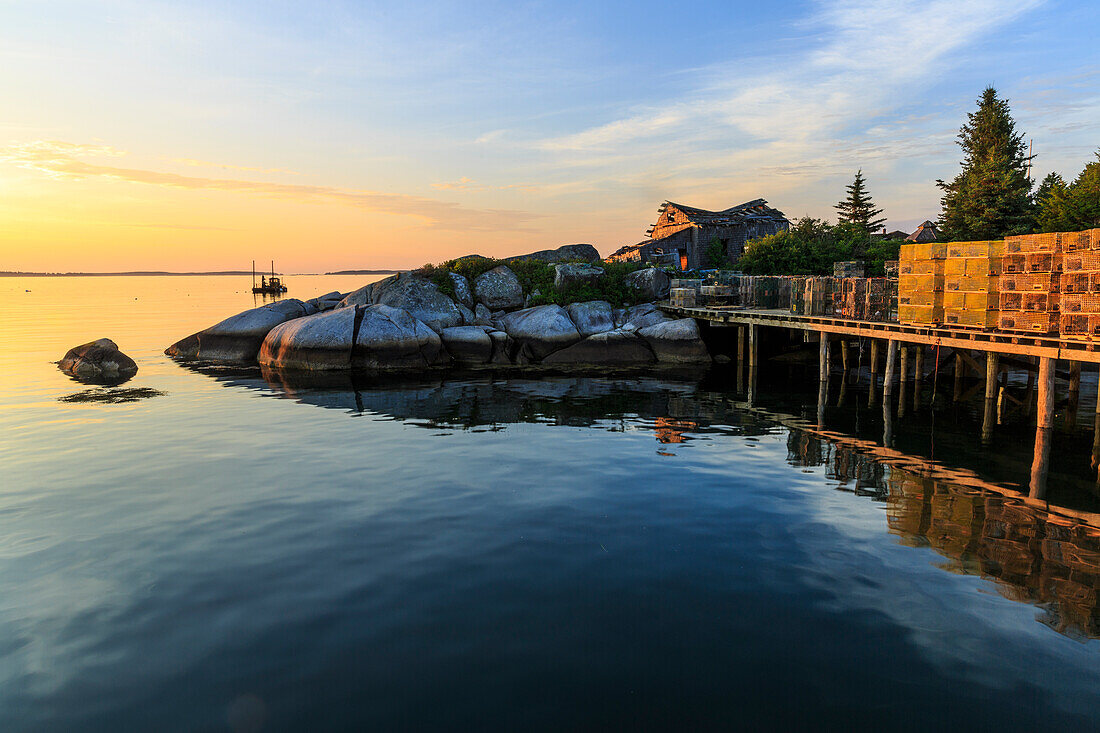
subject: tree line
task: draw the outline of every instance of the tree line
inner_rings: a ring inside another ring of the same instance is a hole
[[[1023,133],[1018,131],[1007,101],[999,97],[994,87],[987,87],[977,101],[977,110],[970,112],[956,139],[963,153],[960,172],[950,182],[936,181],[942,192],[940,214],[937,224],[941,237],[949,241],[981,241],[1034,232],[1077,231],[1100,226],[1100,153],[1070,182],[1057,173],[1049,173],[1037,187],[1030,175],[1032,159]],[[875,206],[860,169],[847,189],[845,198],[836,205],[838,224],[808,217],[801,218],[787,231],[750,241],[738,264],[748,274],[831,274],[833,261],[865,259],[872,274],[880,274],[883,261],[897,258],[902,239],[887,239],[877,234],[883,227],[882,209]]]

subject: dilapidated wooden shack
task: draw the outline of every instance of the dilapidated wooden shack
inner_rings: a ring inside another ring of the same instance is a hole
[[[658,208],[659,220],[647,231],[648,239],[635,245],[625,246],[607,258],[612,261],[638,261],[673,265],[682,270],[712,267],[707,254],[708,245],[717,238],[724,253],[727,265],[735,265],[749,240],[787,229],[790,223],[782,212],[767,206],[765,199],[757,199],[719,211],[711,211],[666,201]]]

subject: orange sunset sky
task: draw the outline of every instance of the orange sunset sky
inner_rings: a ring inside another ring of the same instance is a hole
[[[893,228],[909,229],[939,213],[935,178],[951,178],[959,164],[954,135],[983,87],[992,82],[1008,97],[1022,129],[1036,140],[1036,177],[1056,169],[1071,178],[1091,158],[1100,130],[1100,70],[1088,64],[1099,13],[1093,3],[1048,3],[1041,0],[784,2],[732,11],[729,3],[703,2],[680,11],[713,19],[682,37],[652,22],[666,7],[655,3],[484,4],[436,2],[411,8],[368,2],[170,4],[151,1],[0,3],[0,270],[67,271],[248,269],[250,262],[274,259],[282,272],[314,272],[350,268],[406,268],[465,254],[507,255],[574,242],[592,242],[604,253],[641,240],[663,199],[719,209],[761,196],[788,215],[828,217],[858,167]]]

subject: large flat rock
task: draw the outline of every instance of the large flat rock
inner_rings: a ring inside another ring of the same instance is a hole
[[[254,363],[265,338],[274,327],[288,321],[316,313],[316,308],[296,299],[287,299],[241,312],[175,343],[164,351],[167,355],[186,360],[200,360],[233,363]]]
[[[543,364],[583,364],[617,366],[653,363],[656,359],[654,353],[645,341],[633,333],[615,330],[591,335],[579,342],[551,354],[543,360]]]
[[[709,363],[711,358],[694,319],[686,318],[658,323],[638,330],[636,334],[646,341],[655,354],[659,362],[680,364],[695,363]]]
[[[515,343],[518,348],[523,349],[525,357],[537,361],[580,340],[582,336],[564,309],[557,305],[543,305],[517,311],[503,315],[499,320],[500,326]]]
[[[282,324],[271,331],[264,343],[259,358],[262,365],[275,368],[315,371],[354,368],[380,369],[429,367],[441,363],[443,356],[440,338],[433,330],[403,310],[383,305],[343,308]]]

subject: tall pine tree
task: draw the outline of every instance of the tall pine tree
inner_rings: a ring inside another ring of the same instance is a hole
[[[940,227],[946,236],[954,240],[990,240],[1031,231],[1033,211],[1030,196],[1032,185],[1027,169],[1030,159],[1026,151],[1023,133],[1017,133],[1007,101],[999,98],[994,87],[987,87],[978,101],[978,109],[968,115],[968,120],[959,131],[958,142],[964,153],[961,172],[949,183],[936,181],[943,191]]]
[[[886,220],[882,218],[875,218],[883,213],[883,209],[876,209],[870,195],[866,189],[865,182],[860,168],[856,174],[852,184],[846,186],[847,196],[835,206],[840,223],[847,223],[855,225],[867,233],[875,232],[882,228]]]

